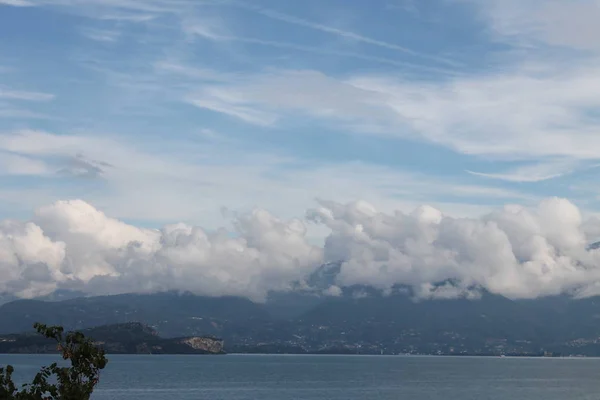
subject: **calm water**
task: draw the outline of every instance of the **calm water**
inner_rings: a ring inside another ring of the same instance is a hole
[[[98,400],[122,400],[151,399],[186,400],[199,399],[222,400],[265,400],[328,399],[351,400],[359,399],[462,400],[483,400],[508,399],[513,400],[600,399],[600,359],[563,359],[404,357],[324,356],[112,356],[93,399]],[[0,355],[0,364],[12,363],[22,376],[32,376],[40,365],[53,362],[54,356],[24,355]]]

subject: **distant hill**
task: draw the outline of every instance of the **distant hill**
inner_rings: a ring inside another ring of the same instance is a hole
[[[121,295],[78,298],[55,302],[36,300],[17,300],[0,306],[0,333],[24,332],[30,330],[34,322],[42,322],[52,325],[60,325],[68,329],[82,329],[97,326],[131,322],[140,322],[152,326],[163,337],[192,336],[200,334],[219,335],[223,327],[238,324],[259,323],[272,319],[263,305],[256,304],[244,298],[230,297],[215,298],[173,293],[159,293],[157,294],[127,294]]]
[[[79,329],[130,322],[139,322],[149,326],[162,337],[216,336],[224,339],[228,350],[238,352],[288,352],[292,353],[323,352],[383,354],[409,353],[414,354],[503,354],[538,355],[547,351],[563,354],[600,356],[600,298],[574,299],[566,295],[529,300],[512,300],[485,292],[478,300],[461,299],[414,301],[407,290],[400,288],[392,295],[384,296],[372,288],[346,288],[339,297],[323,297],[310,288],[290,293],[273,293],[265,304],[255,303],[247,299],[232,297],[215,298],[173,293],[141,294],[79,298],[55,302],[32,300],[18,300],[0,306],[0,333],[29,332],[34,322],[63,325],[68,329]],[[315,282],[325,288],[337,267],[328,266]],[[362,295],[355,295],[358,289]]]
[[[103,326],[82,330],[85,336],[93,339],[97,345],[103,348],[110,354],[223,354],[223,342],[219,339],[208,337],[173,338],[167,339],[159,337],[153,329],[140,323],[128,323],[122,324]],[[23,333],[0,336],[0,353],[58,353],[56,343],[35,333]]]

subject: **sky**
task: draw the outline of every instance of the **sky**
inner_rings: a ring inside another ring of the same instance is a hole
[[[338,284],[368,283],[386,290],[389,282],[414,285],[430,296],[437,282],[452,278],[462,283],[449,291],[460,293],[479,287],[516,298],[575,291],[594,294],[596,260],[586,246],[600,237],[600,189],[595,178],[600,165],[598,45],[600,1],[594,0],[307,0],[302,2],[259,0],[0,0],[0,222],[0,291],[28,298],[68,286],[93,292],[185,289],[204,294],[239,294],[260,300],[268,290],[285,290],[291,281],[301,280],[324,261],[345,260]]]

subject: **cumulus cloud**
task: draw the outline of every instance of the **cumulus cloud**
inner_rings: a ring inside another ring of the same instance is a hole
[[[77,288],[93,293],[107,293],[172,290],[185,290],[208,295],[237,295],[259,300],[271,289],[286,290],[291,282],[301,279],[322,257],[322,250],[308,244],[304,237],[307,231],[300,220],[281,221],[265,211],[258,210],[236,219],[234,232],[225,231],[207,232],[201,228],[180,224],[168,225],[160,230],[142,229],[108,217],[85,201],[63,201],[38,209],[31,222],[4,222],[0,227],[0,292],[12,293],[22,297],[32,297],[50,293],[58,288]]]
[[[229,295],[245,296],[258,301],[262,301],[270,290],[287,291],[304,282],[325,262],[342,261],[339,271],[324,294],[339,297],[344,289],[355,285],[370,286],[388,293],[398,286],[410,286],[416,297],[442,299],[460,297],[476,299],[483,290],[513,298],[529,298],[566,293],[582,296],[598,294],[600,283],[600,250],[589,250],[587,232],[599,232],[598,219],[584,220],[577,207],[565,199],[549,198],[533,209],[511,204],[480,218],[453,218],[432,207],[422,206],[411,213],[381,213],[365,201],[344,204],[319,200],[319,206],[307,212],[307,221],[324,225],[331,231],[323,247],[312,245],[306,238],[307,223],[298,219],[282,220],[261,209],[235,217],[232,230],[209,231],[182,223],[168,225],[159,230],[139,228],[110,217],[82,200],[62,201],[38,209],[30,221],[5,221],[0,224],[0,292],[26,298],[48,294],[58,289],[77,289],[93,294],[179,290],[210,296]]]
[[[330,202],[322,202],[320,207],[309,212],[310,219],[327,225],[332,231],[325,244],[324,255],[326,260],[344,260],[336,282],[337,286],[368,285],[387,291],[397,284],[410,285],[418,296],[443,298],[460,296],[476,297],[478,290],[483,289],[512,298],[531,298],[581,290],[600,278],[600,252],[586,250],[588,239],[584,233],[582,217],[576,206],[564,199],[553,198],[543,201],[533,210],[512,204],[481,218],[451,218],[430,207],[424,206],[409,215],[398,212],[392,215],[377,212],[374,208],[361,202],[346,205]]]

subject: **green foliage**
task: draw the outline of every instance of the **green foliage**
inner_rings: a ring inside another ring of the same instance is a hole
[[[48,338],[55,340],[64,360],[70,360],[71,367],[61,367],[56,363],[43,367],[36,375],[32,382],[18,387],[14,383],[12,379],[14,368],[10,365],[5,368],[0,368],[0,399],[5,400],[88,400],[99,380],[100,371],[106,366],[107,362],[104,351],[94,345],[92,341],[79,332],[69,332],[64,336],[62,327],[56,326],[49,327],[37,322],[34,326],[38,333]]]

